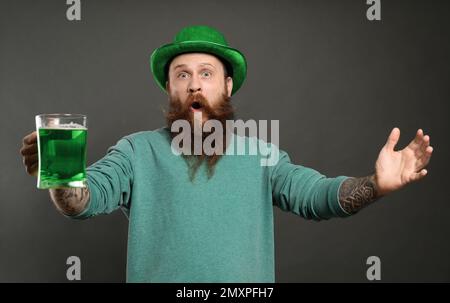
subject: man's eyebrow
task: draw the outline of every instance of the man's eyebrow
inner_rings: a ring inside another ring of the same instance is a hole
[[[187,65],[185,64],[179,64],[175,66],[174,69],[181,68],[179,67],[184,67]]]
[[[200,63],[200,65],[208,65],[214,68],[215,68],[215,66],[209,63]]]
[[[184,67],[188,66],[185,64],[179,64],[175,66],[174,69],[175,70],[178,68]],[[202,65],[208,65],[214,68],[215,68],[212,64],[205,62],[199,64]]]

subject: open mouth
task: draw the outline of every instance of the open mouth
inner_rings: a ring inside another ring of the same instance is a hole
[[[191,108],[194,110],[200,110],[202,107],[200,102],[196,101],[194,101],[193,103],[192,101]]]

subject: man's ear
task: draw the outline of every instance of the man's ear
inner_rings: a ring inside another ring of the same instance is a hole
[[[230,77],[228,76],[225,81],[226,81],[226,82],[228,97],[231,97],[232,90],[233,86],[233,82],[232,77]]]
[[[166,81],[165,87],[167,92],[169,91],[169,81]]]

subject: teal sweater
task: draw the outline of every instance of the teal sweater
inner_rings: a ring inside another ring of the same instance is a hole
[[[338,189],[346,177],[327,178],[315,170],[302,166],[292,164],[287,154],[279,149],[279,162],[272,166],[261,166],[261,155],[224,155],[216,165],[215,174],[208,181],[206,164],[200,167],[193,183],[189,180],[188,166],[182,156],[175,155],[171,149],[171,139],[168,127],[152,131],[139,132],[122,138],[116,145],[108,149],[107,155],[89,167],[87,173],[90,199],[85,210],[73,218],[82,219],[111,212],[120,208],[125,212],[129,220],[127,271],[127,282],[274,282],[274,244],[273,205],[308,219],[320,220],[335,217],[344,217],[348,215],[340,206],[338,200]],[[258,139],[233,135],[232,143],[228,148],[235,148],[237,142],[245,144],[246,148],[259,143]],[[269,145],[271,151],[278,147]]]

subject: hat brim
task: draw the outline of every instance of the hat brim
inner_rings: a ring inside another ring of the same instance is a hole
[[[203,41],[185,41],[187,42],[173,43],[164,45],[156,49],[150,56],[150,63],[151,71],[158,85],[164,90],[166,90],[166,77],[165,73],[167,64],[176,56],[184,53],[195,52],[209,53],[215,55],[228,62],[233,70],[233,84],[232,95],[241,87],[245,79],[247,70],[247,64],[244,55],[236,49],[224,46],[216,43]]]

